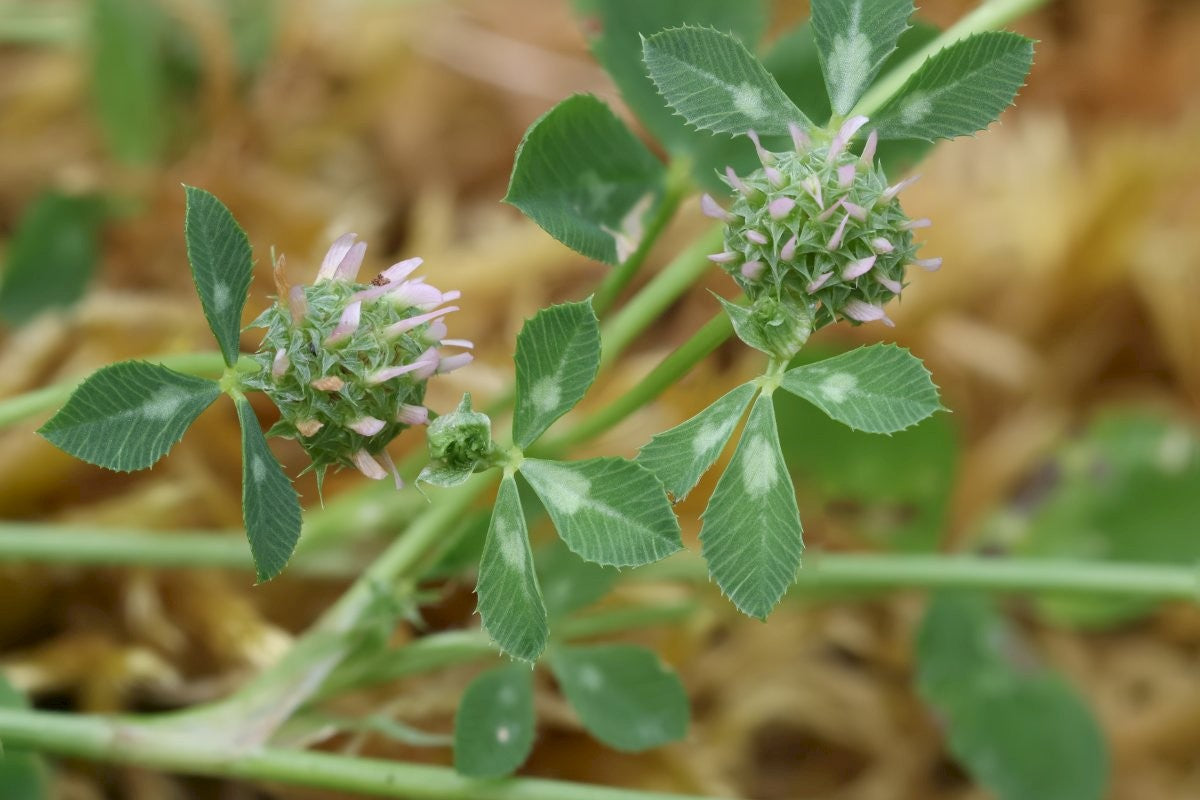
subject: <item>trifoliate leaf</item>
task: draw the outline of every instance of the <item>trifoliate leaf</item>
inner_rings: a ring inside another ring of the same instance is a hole
[[[923,364],[907,350],[894,345],[876,343],[825,360],[791,369],[783,377],[780,387],[811,402],[832,418],[856,430],[874,433],[894,433],[917,423],[942,408],[937,390]]]
[[[551,618],[565,616],[592,604],[607,594],[619,577],[619,571],[612,567],[605,567],[584,560],[570,551],[563,541],[557,539],[539,548],[535,557],[546,607]]]
[[[645,39],[643,43],[644,57],[650,76],[669,105],[694,127],[716,133],[742,134],[751,129],[766,135],[787,135],[789,122],[811,128],[811,123],[787,96],[775,80],[739,40],[730,35],[705,27],[681,27],[667,30]]]
[[[648,470],[632,461],[620,458],[600,458],[577,462],[560,462],[526,458],[519,469],[542,501],[562,539],[573,552],[592,563],[615,566],[638,566],[656,561],[682,548],[680,527],[660,484]]]
[[[246,301],[253,270],[249,240],[228,209],[212,193],[185,185],[187,200],[185,219],[185,238],[193,277],[207,320],[228,365],[234,365],[238,357],[242,310]]]
[[[585,728],[600,741],[619,751],[637,752],[682,739],[689,725],[690,711],[686,692],[676,673],[662,663],[656,654],[642,647],[631,645],[566,646],[550,654],[551,669],[568,701],[578,714]]]
[[[1009,106],[1028,75],[1033,59],[1033,41],[1023,36],[1008,32],[978,33],[952,44],[929,58],[892,98],[877,112],[873,121],[881,139],[915,138],[929,140],[967,135],[985,129]]]
[[[217,382],[176,372],[160,365],[130,361],[104,367],[86,379],[73,393],[61,410],[38,430],[39,434],[64,451],[89,463],[122,472],[148,468],[166,454],[192,423],[221,394]]]
[[[792,483],[781,453],[771,395],[760,395],[753,407],[733,457],[717,485],[704,515],[700,539],[710,573],[726,596],[745,614],[762,619],[768,615],[794,581],[800,564],[803,547],[802,529]]]
[[[645,220],[653,214],[663,195],[664,166],[602,101],[591,95],[577,95],[559,103],[529,128],[517,152],[506,199],[559,241],[587,257],[615,265],[624,262],[642,240]]]
[[[242,396],[236,402],[242,434],[242,497],[244,522],[258,579],[263,582],[274,578],[284,569],[298,542],[301,530],[301,509],[298,496],[283,468],[271,452],[249,401]]]
[[[103,203],[96,196],[72,196],[49,190],[38,196],[23,213],[9,245],[0,293],[0,317],[13,324],[21,324],[50,308],[70,306],[85,294],[94,271],[98,256],[98,236],[103,220]]]
[[[467,688],[460,702],[454,725],[454,767],[460,774],[475,778],[498,778],[513,773],[525,760],[531,751],[535,732],[535,716],[533,702],[533,671],[527,664],[513,663],[492,669],[478,676]]]
[[[815,0],[812,4],[812,26],[819,52],[823,73],[833,110],[840,115],[847,114],[872,81],[894,48],[914,10],[912,0]]]
[[[544,649],[548,635],[547,612],[539,586],[516,482],[512,476],[505,476],[500,485],[480,562],[477,582],[478,608],[485,629],[506,654],[530,662],[535,661]]]
[[[647,75],[641,39],[666,29],[685,25],[706,26],[733,34],[749,48],[755,47],[765,29],[767,21],[767,2],[763,0],[655,0],[597,0],[586,13],[597,24],[585,26],[598,31],[591,44],[593,53],[615,82],[623,98],[647,129],[673,153],[693,153],[713,141],[712,137],[692,129],[664,103],[663,97]]]
[[[976,780],[1000,800],[1026,800],[1037,796],[1059,800],[1100,800],[1107,792],[1109,765],[1104,739],[1095,718],[1071,687],[1054,674],[1030,667],[1022,646],[986,597],[960,591],[935,594],[917,636],[918,685],[922,695],[945,722],[949,749]]]
[[[655,475],[677,502],[685,498],[723,450],[755,392],[755,384],[747,383],[732,390],[708,407],[687,421],[653,437],[651,442],[641,448],[636,461]]]
[[[162,17],[140,0],[95,0],[91,5],[91,69],[92,93],[98,116],[110,149],[116,158],[126,163],[143,164],[153,162],[161,153],[166,140],[168,116],[165,112],[163,71],[160,57],[162,42]]]
[[[517,346],[514,358],[516,366],[516,397],[513,424],[513,439],[519,447],[525,448],[539,437],[555,421],[577,404],[593,382],[599,365],[601,344],[598,322],[589,300],[556,305],[542,310],[526,322],[517,338]]]

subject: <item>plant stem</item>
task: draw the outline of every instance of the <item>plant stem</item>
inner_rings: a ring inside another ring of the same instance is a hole
[[[718,249],[723,241],[723,226],[714,226],[683,251],[618,312],[604,328],[601,368],[608,366],[673,303],[713,266],[706,256]]]
[[[0,429],[46,410],[62,404],[70,395],[90,374],[61,381],[46,387],[0,400]],[[221,354],[216,352],[204,352],[148,356],[137,360],[161,365],[186,374],[208,377],[221,376],[225,368]]]
[[[607,431],[644,405],[657,397],[728,338],[732,332],[731,320],[721,311],[686,342],[668,356],[632,389],[609,406],[589,417],[560,437],[540,447],[540,451],[560,451],[595,437]]]
[[[594,294],[592,304],[596,314],[601,317],[612,307],[622,291],[638,272],[662,232],[673,217],[683,199],[691,189],[690,166],[687,159],[677,158],[669,163],[666,171],[663,195],[634,252],[622,263],[613,268],[605,277]]]
[[[963,17],[931,42],[882,76],[863,96],[847,116],[864,115],[870,117],[888,102],[929,57],[951,44],[973,34],[997,29],[1026,13],[1044,5],[1047,0],[985,0],[975,10]]]
[[[958,555],[850,554],[810,554],[790,591],[792,595],[842,591],[886,591],[902,589],[968,589],[993,592],[1040,592],[1096,594],[1166,600],[1176,599],[1200,602],[1200,565],[1187,566]],[[708,580],[707,568],[698,557],[678,557],[640,569],[633,577],[652,580],[677,579],[700,582]]]
[[[448,768],[314,752],[265,748],[236,749],[218,738],[202,740],[164,736],[150,726],[142,726],[134,719],[0,708],[0,736],[6,749],[32,749],[58,755],[113,762],[190,774],[288,783],[333,791],[416,800],[688,800],[687,796],[530,778],[482,781],[465,778]]]

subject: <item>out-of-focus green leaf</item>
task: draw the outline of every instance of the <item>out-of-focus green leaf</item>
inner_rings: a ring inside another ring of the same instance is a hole
[[[1056,675],[1029,666],[1021,644],[986,596],[960,592],[935,594],[917,636],[918,687],[922,695],[946,723],[949,749],[980,784],[1002,800],[1050,798],[1057,800],[1100,800],[1105,794],[1109,770],[1107,750],[1097,722],[1073,689]]]
[[[40,194],[24,212],[9,244],[0,292],[0,317],[13,324],[21,325],[47,309],[72,305],[86,293],[98,260],[98,238],[104,215],[103,202],[95,196],[68,196],[52,190]]]
[[[1194,428],[1140,411],[1112,411],[1098,418],[1081,438],[1063,448],[1045,474],[1044,496],[1028,516],[1019,546],[1021,554],[1051,558],[1178,564],[1200,562],[1200,534],[1196,534],[1200,511],[1200,438]],[[1154,609],[1156,602],[1135,598],[1043,595],[1037,605],[1044,615],[1057,622],[1087,627],[1103,627],[1133,620]]]
[[[92,93],[101,125],[114,156],[122,161],[133,164],[147,164],[159,159],[166,141],[167,119],[164,113],[165,94],[160,66],[161,36],[161,17],[142,0],[91,0]]]
[[[686,692],[676,673],[664,665],[652,651],[633,645],[590,645],[565,647],[550,652],[550,666],[563,692],[589,732],[602,742],[616,749],[629,752],[641,751],[683,738],[688,727],[690,712]]]
[[[562,540],[556,539],[535,551],[544,600],[551,618],[565,616],[592,604],[607,594],[619,577],[617,568],[601,566],[587,561],[571,552]]]
[[[534,738],[535,716],[533,701],[532,667],[518,662],[492,669],[478,676],[468,687],[462,698],[455,719],[454,766],[459,773],[476,778],[496,778],[511,774],[528,758]]]
[[[620,264],[636,250],[643,234],[644,223],[654,212],[663,195],[665,170],[662,164],[603,102],[591,95],[576,95],[560,103],[531,125],[518,149],[505,202],[512,204],[565,245],[590,258],[613,265]]]

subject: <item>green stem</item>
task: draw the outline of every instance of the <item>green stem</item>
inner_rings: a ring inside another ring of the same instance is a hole
[[[695,335],[667,357],[632,389],[612,404],[589,417],[560,437],[539,447],[539,452],[550,451],[558,452],[602,434],[657,397],[708,355],[732,334],[732,326],[727,315],[722,311],[702,327]]]
[[[65,380],[40,389],[0,400],[0,427],[5,427],[64,403],[77,386],[89,376],[84,375]],[[225,367],[221,354],[216,352],[148,356],[138,359],[164,366],[186,374],[208,377],[219,377],[224,373]]]
[[[1185,566],[962,555],[847,554],[810,554],[790,591],[793,595],[841,591],[885,591],[903,589],[968,589],[993,592],[1037,593],[1042,592],[1095,594],[1163,600],[1188,600],[1200,602],[1200,565]],[[698,557],[682,557],[650,565],[633,574],[640,579],[679,579],[699,582],[708,580],[707,567]]]
[[[723,226],[714,226],[683,251],[657,275],[611,319],[604,329],[601,368],[610,366],[625,349],[660,316],[664,311],[697,282],[713,266],[706,256],[720,249],[723,240]]]
[[[0,708],[0,736],[6,749],[33,749],[57,755],[113,762],[189,774],[263,781],[278,781],[331,791],[416,800],[687,800],[687,796],[530,778],[484,781],[468,779],[447,768],[324,753],[266,748],[238,748],[216,737],[209,739],[164,736],[153,727],[124,718]]]
[[[929,57],[953,43],[973,34],[997,29],[1028,12],[1044,5],[1047,0],[985,0],[975,10],[963,17],[931,42],[882,76],[863,96],[847,116],[863,115],[870,117],[895,96],[907,81],[924,63]]]
[[[674,159],[669,164],[666,172],[664,192],[656,210],[634,252],[622,263],[614,268],[607,274],[594,294],[592,304],[596,314],[601,317],[612,307],[623,289],[629,284],[644,263],[650,251],[662,232],[673,217],[683,199],[692,188],[689,177],[690,165],[686,159]]]

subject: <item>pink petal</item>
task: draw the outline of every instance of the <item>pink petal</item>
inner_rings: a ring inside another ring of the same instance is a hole
[[[797,238],[794,234],[779,252],[779,258],[784,261],[790,261],[793,259],[799,243]]]
[[[789,197],[780,197],[771,201],[768,205],[768,212],[773,219],[779,220],[787,216],[796,207],[796,201]]]
[[[354,282],[363,261],[367,247],[366,242],[357,242],[350,250],[339,264],[332,278],[333,281]]]
[[[864,322],[882,320],[886,320],[886,315],[882,306],[872,305],[860,300],[855,299],[847,302],[840,311],[844,316],[857,321]]]
[[[842,219],[834,233],[827,244],[827,250],[837,250],[841,245],[846,226],[850,216],[847,213]]]
[[[877,256],[872,255],[865,258],[854,260],[847,264],[842,273],[843,280],[852,280],[864,274],[870,270],[876,262]]]
[[[384,329],[385,338],[393,338],[431,321],[435,320],[445,315],[460,310],[455,306],[448,306],[436,310],[414,316],[397,322]]]
[[[376,385],[381,384],[394,378],[410,373],[416,372],[424,367],[425,363],[418,360],[406,365],[400,365],[379,370],[368,376],[367,381],[369,384]]]
[[[901,191],[914,183],[919,179],[920,175],[913,175],[888,188],[881,194],[879,202],[888,203],[892,201]]]
[[[382,420],[369,416],[365,416],[350,423],[348,427],[360,434],[368,437],[373,436],[378,433],[384,428],[386,423]]]
[[[474,356],[469,353],[461,353],[450,356],[441,358],[436,370],[437,374],[445,374],[466,366],[474,360]]]
[[[444,320],[438,319],[430,323],[423,338],[427,341],[437,344],[448,335],[448,330]]]
[[[734,215],[727,211],[718,204],[712,196],[706,193],[702,195],[701,202],[701,208],[703,213],[710,218],[726,221],[734,219]]]
[[[738,258],[738,254],[731,251],[725,251],[720,253],[709,255],[708,259],[713,262],[719,264],[730,263]]]
[[[727,181],[732,188],[746,196],[750,196],[752,191],[737,175],[731,166],[727,166],[725,172]]]
[[[740,274],[748,280],[755,280],[759,278],[766,267],[763,262],[755,260],[756,261],[749,261],[743,264],[740,270]]]
[[[397,421],[410,426],[421,425],[428,424],[429,412],[427,408],[420,405],[402,404],[397,415]]]
[[[874,158],[876,153],[878,142],[878,131],[873,129],[869,134],[859,159],[859,165],[864,169],[871,169],[874,165]]]
[[[768,243],[768,239],[764,234],[759,231],[751,229],[751,230],[746,231],[745,235],[748,240],[759,245],[765,245]]]
[[[388,283],[392,283],[403,280],[423,264],[423,259],[419,257],[414,257],[397,263],[385,270],[380,274],[384,281]]]
[[[404,485],[403,481],[395,464],[386,450],[382,450],[379,454],[380,459],[384,462],[384,464],[393,477],[396,490],[402,489]]]
[[[291,318],[294,325],[298,325],[302,323],[307,313],[308,307],[307,299],[302,286],[293,286],[289,291],[288,302]]]
[[[827,221],[843,204],[845,199],[840,199],[831,204],[830,206],[819,213],[816,217],[818,221]]]
[[[894,247],[890,241],[882,237],[875,237],[870,242],[871,247],[876,251],[880,253],[893,253]]]
[[[460,299],[462,295],[461,290],[451,290],[443,293],[442,302],[451,302]]]
[[[381,480],[387,477],[387,473],[371,455],[364,450],[358,450],[352,456],[352,461],[362,474],[368,478],[375,480]]]
[[[436,347],[430,347],[421,354],[414,362],[415,368],[414,373],[415,377],[425,380],[437,373],[441,359]]]
[[[842,200],[842,206],[850,216],[860,221],[865,221],[868,213],[866,208],[846,200]]]
[[[942,256],[928,259],[914,259],[908,265],[915,266],[930,272],[936,271],[941,268],[943,261]]]
[[[273,377],[278,378],[282,377],[286,372],[290,364],[290,360],[285,349],[279,348],[276,352],[273,360],[271,372]]]
[[[819,290],[829,279],[833,273],[827,271],[819,275],[807,285],[806,290],[809,294],[812,294]]]
[[[834,138],[830,145],[828,159],[828,163],[833,163],[860,128],[868,122],[868,117],[857,115],[845,121]]]
[[[352,302],[344,309],[337,325],[325,341],[325,346],[330,346],[348,338],[356,331],[359,326],[361,318],[361,302]]]
[[[310,437],[314,435],[324,427],[324,423],[314,419],[308,419],[296,423],[296,430],[304,437]]]
[[[327,251],[317,275],[315,283],[319,283],[333,278],[339,266],[354,245],[357,235],[353,233],[347,233],[335,240]]]
[[[457,347],[465,349],[474,349],[474,344],[472,341],[464,339],[442,339],[440,343],[443,346],[448,346]]]
[[[932,223],[930,219],[926,218],[918,218],[920,219],[911,220],[901,223],[899,227],[903,230],[911,230],[927,228],[931,227]]]
[[[794,122],[788,124],[788,129],[791,136],[794,147],[797,153],[802,153],[808,150],[811,146],[811,140],[806,131]]]
[[[839,187],[845,189],[850,187],[853,183],[856,172],[856,164],[851,163],[842,165],[837,168],[838,181]]]
[[[770,166],[764,167],[764,172],[772,185],[778,187],[784,185],[784,178],[781,172],[777,169]]]
[[[390,301],[399,308],[407,308],[414,307],[427,311],[437,307],[446,301],[442,292],[436,288],[418,280],[403,282],[387,295]]]
[[[760,163],[765,167],[771,166],[775,161],[774,155],[764,149],[756,132],[752,129],[747,131],[747,135],[754,144]]]
[[[899,281],[892,280],[880,274],[878,272],[875,276],[875,280],[894,294],[898,295],[902,292],[903,286]]]

